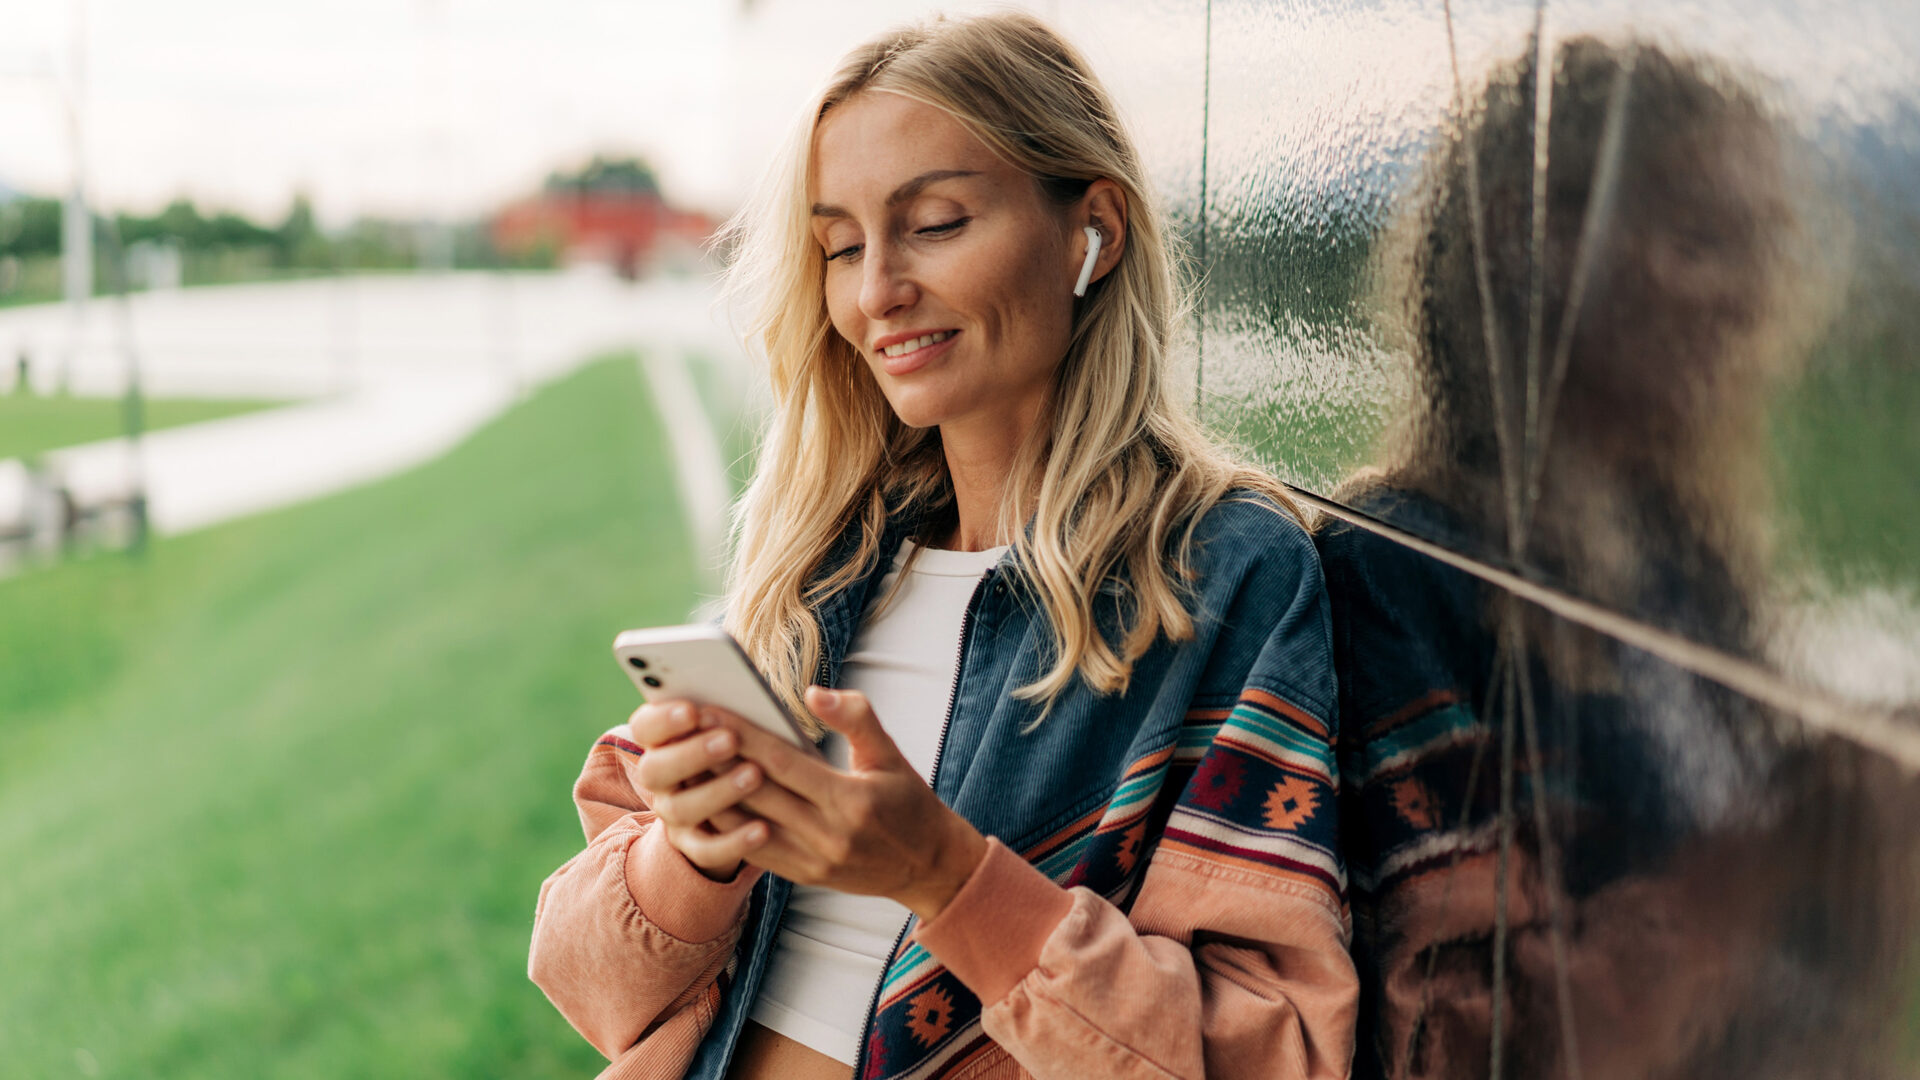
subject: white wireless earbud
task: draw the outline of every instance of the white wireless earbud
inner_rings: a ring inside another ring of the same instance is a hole
[[[1088,240],[1088,249],[1076,283],[1073,292],[1076,297],[1084,297],[1090,281],[1097,257],[1102,245],[1102,238],[1098,229],[1090,226],[1083,228]]]

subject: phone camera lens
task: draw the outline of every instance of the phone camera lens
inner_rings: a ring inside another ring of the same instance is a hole
[[[646,662],[642,657],[636,656],[629,656],[626,661],[637,670],[645,670],[648,666]]]
[[[651,675],[646,675],[642,680],[644,684],[652,688],[659,688],[662,684],[660,680],[656,677]]]

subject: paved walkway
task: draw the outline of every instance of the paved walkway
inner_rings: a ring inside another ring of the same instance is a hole
[[[687,350],[651,349],[640,352],[640,367],[651,388],[667,440],[673,449],[677,488],[693,542],[700,588],[717,594],[723,582],[725,568],[720,564],[725,552],[732,492],[723,445],[707,407],[702,402],[687,366],[701,361]]]
[[[609,349],[643,345],[654,389],[676,450],[676,467],[698,549],[713,551],[724,532],[727,497],[723,456],[684,365],[692,354],[719,366],[726,386],[748,384],[737,348],[713,315],[711,293],[702,282],[664,281],[631,285],[597,273],[369,277],[186,290],[94,303],[77,351],[69,349],[68,313],[54,305],[0,311],[0,357],[32,354],[36,389],[50,393],[63,379],[74,393],[117,394],[125,387],[130,340],[151,396],[270,397],[297,399],[289,407],[151,433],[136,450],[125,440],[111,440],[45,454],[48,470],[83,506],[121,498],[144,475],[151,522],[160,534],[182,532],[353,486],[437,456],[536,386]],[[0,465],[0,531],[12,509],[5,504],[19,484],[5,482],[18,468]]]

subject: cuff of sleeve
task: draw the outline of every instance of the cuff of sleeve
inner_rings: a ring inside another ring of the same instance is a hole
[[[932,920],[921,925],[912,937],[953,973],[987,1006],[998,1002],[1037,965],[1043,944],[1074,905],[1071,894],[991,836],[987,853],[946,907]]]
[[[707,877],[667,841],[662,828],[647,828],[628,849],[625,864],[625,880],[630,895],[644,917],[672,937],[691,943],[703,943],[719,937],[734,925],[761,870],[745,864],[730,882],[717,882]]]

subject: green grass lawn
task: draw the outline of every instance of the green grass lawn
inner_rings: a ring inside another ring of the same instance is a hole
[[[525,978],[525,951],[538,882],[582,845],[568,790],[590,742],[639,702],[609,657],[610,638],[624,627],[680,621],[692,600],[692,566],[655,417],[631,356],[604,360],[543,391],[438,462],[351,493],[155,544],[144,561],[98,555],[0,584],[0,990],[0,1074],[11,1076],[206,1077],[443,1077],[589,1075],[603,1064]]]
[[[123,405],[121,398],[13,395],[0,395],[0,459],[24,456],[124,434]],[[269,401],[158,399],[144,402],[144,426],[148,431],[250,412],[280,404]]]

